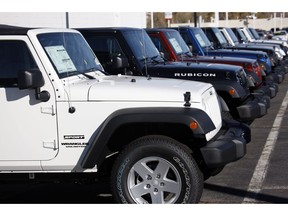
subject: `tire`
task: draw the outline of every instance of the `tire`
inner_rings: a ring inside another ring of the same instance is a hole
[[[182,203],[199,203],[203,190],[203,176],[197,164],[190,154],[186,150],[185,146],[170,138],[162,136],[146,136],[133,141],[129,146],[125,148],[116,161],[113,167],[111,177],[111,187],[113,196],[116,202],[123,203]]]

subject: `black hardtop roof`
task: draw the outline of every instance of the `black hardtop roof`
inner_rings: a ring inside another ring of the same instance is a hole
[[[74,29],[79,31],[80,32],[108,32],[123,31],[140,30],[142,30],[142,28],[128,27],[86,27],[88,28],[84,27],[86,28],[74,28]]]
[[[28,27],[22,27],[18,26],[6,25],[0,24],[0,35],[26,35],[29,30],[34,28]]]
[[[147,28],[146,31],[149,32],[157,32],[166,31],[166,32],[170,31],[175,32],[176,31],[177,33],[177,30],[176,29],[168,28]]]
[[[217,29],[219,27],[201,27],[201,29]]]

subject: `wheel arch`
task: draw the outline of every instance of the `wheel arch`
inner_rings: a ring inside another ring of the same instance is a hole
[[[215,126],[209,116],[203,110],[192,108],[171,108],[155,107],[151,108],[131,108],[119,110],[111,114],[94,133],[89,142],[89,148],[86,152],[80,165],[85,169],[94,167],[95,165],[100,166],[107,155],[120,150],[126,145],[132,141],[142,136],[151,135],[163,135],[174,139],[185,144],[192,139],[204,139],[207,133],[215,129]],[[197,122],[198,126],[197,129],[192,130],[189,125],[192,121]]]

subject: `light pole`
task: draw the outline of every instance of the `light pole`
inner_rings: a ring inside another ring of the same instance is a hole
[[[69,12],[65,12],[66,28],[69,28]]]

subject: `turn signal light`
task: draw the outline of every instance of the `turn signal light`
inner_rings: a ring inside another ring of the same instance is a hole
[[[194,121],[193,121],[191,122],[190,123],[190,128],[193,130],[198,128],[198,123]]]
[[[235,90],[234,89],[230,89],[229,92],[230,95],[234,95],[235,94]]]
[[[246,68],[249,72],[253,72],[253,68],[251,64],[250,64],[246,66]]]

